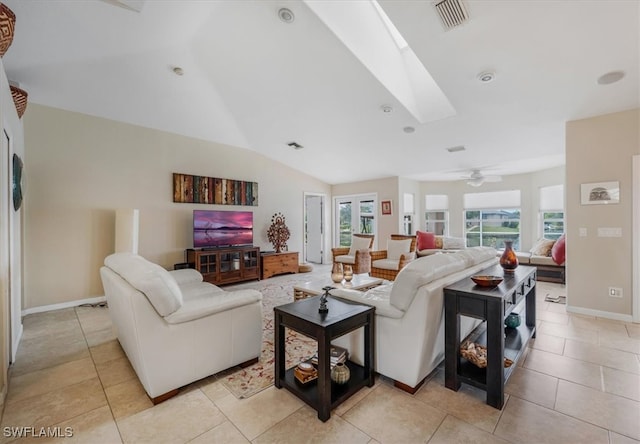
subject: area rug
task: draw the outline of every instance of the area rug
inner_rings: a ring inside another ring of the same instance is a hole
[[[254,288],[260,291],[263,296],[262,302],[263,330],[261,355],[257,363],[245,368],[232,370],[221,376],[221,380],[225,387],[239,399],[247,398],[269,387],[274,384],[274,318],[273,307],[280,305],[293,302],[293,285],[298,282],[308,281],[310,276],[298,275],[297,278],[284,280],[281,278],[265,284],[242,285],[242,288]],[[303,360],[310,359],[317,350],[317,341],[285,328],[286,354],[285,362],[287,368],[291,368]]]

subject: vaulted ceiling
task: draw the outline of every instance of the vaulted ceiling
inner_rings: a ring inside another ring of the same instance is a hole
[[[462,25],[446,31],[431,1],[379,0],[381,7],[407,43],[412,55],[431,77],[403,72],[402,63],[407,63],[406,49],[398,49],[397,58],[373,18],[369,0],[317,1],[189,1],[119,0],[133,8],[118,6],[118,1],[4,0],[17,16],[15,39],[3,60],[7,76],[29,92],[29,102],[55,107],[253,150],[332,184],[396,176],[421,180],[455,180],[477,168],[488,174],[515,174],[564,164],[564,122],[640,106],[640,1],[578,0],[462,1],[470,18]],[[622,81],[600,86],[596,79],[612,70],[625,72]],[[428,113],[443,98],[453,112],[440,117]],[[424,96],[423,82],[437,85],[442,96]],[[289,24],[280,19],[277,12],[285,6],[296,18]],[[496,74],[492,82],[480,83],[477,74],[488,71]],[[465,151],[450,153],[447,148],[464,145]],[[304,147],[298,150],[287,145],[295,141]],[[179,66],[184,75],[174,73]]]

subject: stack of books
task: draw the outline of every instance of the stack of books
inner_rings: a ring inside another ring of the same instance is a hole
[[[330,352],[330,362],[331,370],[338,363],[343,363],[347,361],[348,357],[348,350],[344,348],[338,346],[332,345]],[[318,353],[316,352],[311,359],[312,363],[317,366],[318,364]]]

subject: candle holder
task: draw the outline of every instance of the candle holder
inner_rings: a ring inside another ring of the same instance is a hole
[[[325,293],[321,295],[320,302],[319,313],[328,313],[327,298],[329,295],[329,291],[334,288],[330,286],[328,286],[321,288],[323,289]]]

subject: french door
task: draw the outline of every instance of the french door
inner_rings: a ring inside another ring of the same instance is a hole
[[[335,205],[334,212],[334,245],[344,247],[351,245],[351,235],[355,233],[370,234],[376,234],[377,229],[376,218],[377,198],[376,194],[368,194],[366,195],[358,195],[337,197],[333,200]]]

